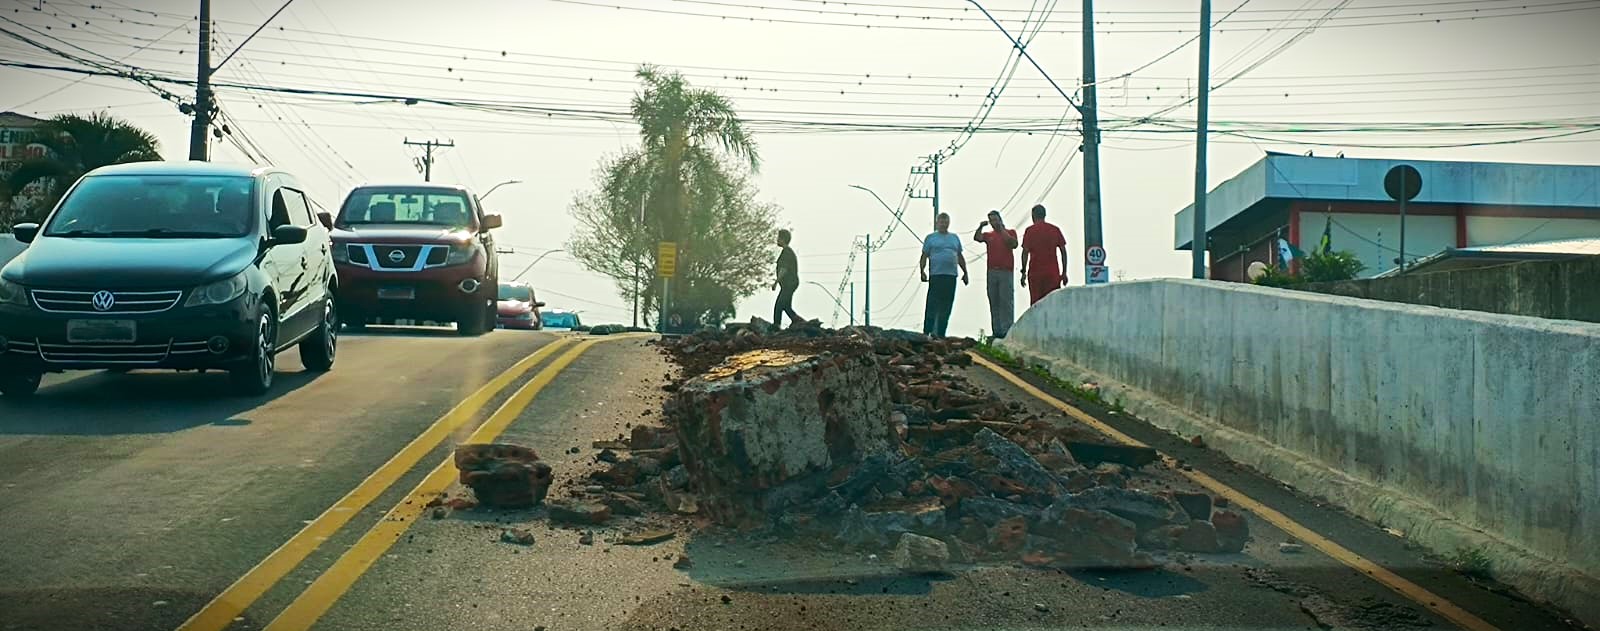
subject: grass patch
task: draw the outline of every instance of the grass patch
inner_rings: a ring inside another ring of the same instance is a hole
[[[1491,561],[1482,547],[1477,548],[1461,548],[1447,558],[1450,567],[1459,573],[1472,579],[1487,580],[1492,578],[1491,568]]]
[[[1099,389],[1086,388],[1081,385],[1068,382],[1057,377],[1044,367],[1037,365],[1027,365],[1003,348],[986,342],[981,342],[975,347],[979,353],[999,364],[1029,372],[1053,387],[1066,391],[1078,399],[1090,402],[1123,415],[1126,410],[1117,402],[1106,399]]]

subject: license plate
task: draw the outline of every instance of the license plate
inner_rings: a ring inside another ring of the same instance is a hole
[[[378,298],[383,299],[392,299],[409,300],[415,298],[415,289],[412,287],[381,287],[378,291]]]
[[[132,320],[67,320],[67,338],[69,343],[131,343],[137,340],[136,323]]]

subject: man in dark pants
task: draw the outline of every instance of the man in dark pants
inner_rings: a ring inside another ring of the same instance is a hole
[[[958,268],[962,284],[968,283],[966,262],[962,255],[961,237],[949,232],[950,217],[948,213],[940,213],[935,220],[936,231],[925,238],[919,265],[921,280],[928,284],[925,308],[924,333],[931,336],[941,337],[945,336],[954,301]]]
[[[794,252],[789,246],[792,236],[790,230],[782,229],[778,231],[777,242],[781,249],[776,266],[776,278],[773,288],[779,292],[774,307],[773,327],[781,329],[783,316],[787,313],[792,327],[804,320],[793,308],[792,301],[799,284],[797,258]]]

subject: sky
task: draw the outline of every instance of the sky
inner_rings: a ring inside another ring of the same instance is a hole
[[[762,199],[781,206],[806,282],[795,299],[801,315],[843,326],[850,317],[828,296],[853,282],[858,322],[867,303],[865,256],[850,254],[861,235],[872,234],[871,307],[873,325],[920,329],[925,286],[915,279],[919,240],[858,185],[876,191],[918,234],[931,231],[931,200],[903,199],[908,185],[931,195],[932,182],[909,174],[926,156],[945,151],[938,192],[955,231],[967,238],[989,209],[999,209],[1020,230],[1032,204],[1043,203],[1067,236],[1072,284],[1082,283],[1083,203],[1076,114],[1046,76],[1076,99],[1082,94],[1081,1],[986,0],[982,3],[1012,34],[1031,38],[1026,48],[1044,71],[1016,58],[1012,44],[967,0],[458,0],[448,3],[414,0],[297,0],[216,72],[215,81],[374,96],[331,96],[220,88],[219,98],[236,140],[212,144],[215,161],[270,162],[295,172],[321,205],[332,208],[360,181],[420,181],[410,140],[452,140],[438,155],[433,178],[485,191],[504,181],[484,204],[506,218],[499,240],[515,246],[503,268],[517,271],[567,242],[575,226],[567,208],[591,184],[599,161],[637,145],[637,128],[611,114],[626,113],[638,63],[656,64],[727,95],[755,130],[763,162],[755,178]],[[1393,124],[1600,119],[1600,0],[1222,0],[1213,9],[1211,118],[1217,129],[1245,130],[1258,138],[1212,134],[1207,187],[1233,177],[1269,150],[1355,157],[1600,164],[1600,133],[1544,141],[1467,147],[1394,148],[1513,140],[1547,134],[1536,131],[1394,133]],[[1188,276],[1189,252],[1173,250],[1173,215],[1194,200],[1194,89],[1198,69],[1196,1],[1100,0],[1094,8],[1100,115],[1104,241],[1114,280]],[[132,65],[164,77],[194,77],[197,0],[0,0],[0,26],[79,57]],[[128,79],[0,66],[0,110],[39,116],[106,110],[156,133],[168,158],[186,156],[189,119],[171,102]],[[565,252],[553,252],[524,275],[550,306],[583,311],[587,322],[628,322],[632,314],[609,280],[586,271]],[[216,1],[217,63],[283,4],[278,0]],[[959,290],[949,333],[974,336],[989,326],[979,245],[967,240],[973,283]],[[25,43],[0,35],[0,61],[77,65]],[[739,302],[738,318],[770,317],[773,292],[763,291]],[[1310,128],[1330,122],[1378,130],[1311,133]],[[1163,124],[1129,129],[1124,121],[1155,114]],[[986,110],[985,132],[967,135],[961,129]],[[376,96],[425,97],[411,106]],[[193,88],[160,84],[179,95]]]

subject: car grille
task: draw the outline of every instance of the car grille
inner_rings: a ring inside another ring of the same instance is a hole
[[[173,341],[155,344],[61,344],[39,343],[32,341],[10,340],[4,350],[14,353],[36,355],[47,362],[60,363],[124,364],[156,364],[172,356],[201,355],[209,352],[207,341]]]
[[[181,291],[174,290],[162,291],[109,291],[112,301],[107,309],[97,309],[95,296],[101,292],[94,291],[55,290],[38,289],[30,291],[35,303],[40,310],[57,313],[108,314],[145,314],[163,312],[175,306],[182,295]]]
[[[172,347],[171,342],[160,344],[127,345],[93,344],[47,344],[41,343],[37,345],[40,357],[48,362],[63,363],[107,363],[130,364],[154,364],[166,359]]]
[[[408,244],[396,245],[374,244],[346,244],[348,257],[351,263],[379,271],[403,272],[419,270],[446,265],[450,248],[445,245],[426,245]]]

